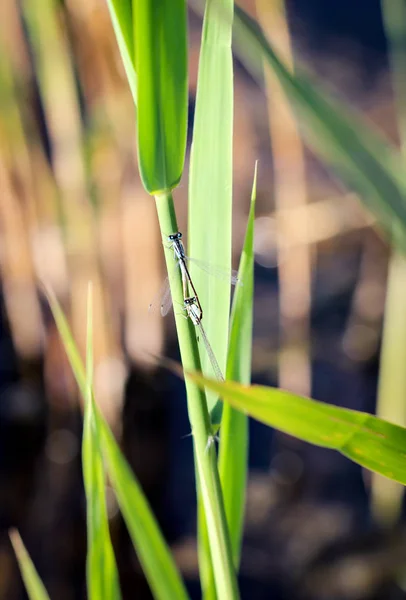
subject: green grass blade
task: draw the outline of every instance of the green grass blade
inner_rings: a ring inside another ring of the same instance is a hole
[[[155,598],[162,600],[186,600],[188,596],[170,552],[146,499],[127,462],[124,458],[107,425],[99,413],[98,418],[98,425],[102,435],[103,454],[106,460],[107,468],[119,505],[138,556]]]
[[[375,214],[391,240],[396,245],[404,252],[406,251],[406,188],[402,165],[399,156],[385,139],[364,123],[362,117],[347,110],[335,99],[330,98],[326,92],[319,90],[318,86],[297,69],[293,75],[280,59],[269,42],[257,26],[243,10],[237,7],[235,16],[237,37],[244,44],[254,48],[265,57],[293,105],[300,120],[306,140],[319,156],[333,167],[351,187],[357,190],[366,206]]]
[[[32,600],[50,600],[47,592],[24,545],[22,540],[17,530],[11,530],[9,534],[19,565],[21,573],[29,599]]]
[[[127,77],[134,101],[136,104],[137,96],[137,83],[135,67],[135,55],[133,29],[133,17],[132,0],[107,0],[108,7],[114,30]]]
[[[390,479],[406,484],[406,429],[378,418],[367,413],[341,408],[294,394],[284,390],[260,386],[248,386],[233,382],[221,383],[204,377],[199,374],[186,375],[201,387],[209,387],[237,409],[245,412],[250,416],[266,424],[307,442],[323,447],[337,450],[355,462]]]
[[[246,414],[235,409],[229,404],[225,402],[221,426],[221,439],[219,459],[219,468],[232,547],[234,563],[237,569],[240,559],[244,517],[245,497],[247,474],[248,448],[248,418]],[[227,366],[227,379],[246,384],[251,382],[251,366],[254,280],[254,228],[257,172],[257,165],[255,167],[251,204],[246,234],[239,269],[239,278],[244,282],[244,286],[238,286],[234,296],[231,317],[230,339]]]
[[[406,158],[406,109],[405,105],[406,95],[406,82],[405,75],[406,53],[406,5],[404,0],[381,0],[383,19],[386,36],[388,39],[390,52],[389,57],[391,66],[393,89],[394,88],[398,127],[400,132],[401,145],[404,161]]]
[[[230,268],[231,264],[232,175],[233,95],[233,70],[231,44],[233,0],[207,0],[205,11],[199,65],[192,148],[191,153],[189,195],[189,256],[214,265]],[[229,328],[230,284],[220,279],[209,276],[191,263],[190,268],[204,312],[204,327],[222,372],[225,372],[227,355]],[[203,372],[212,375],[210,362],[202,345],[201,357]],[[208,407],[210,412],[218,398],[211,393],[208,397]],[[219,9],[223,18],[219,18]]]
[[[406,315],[404,310],[406,295],[406,258],[395,250],[390,259],[388,272],[384,322],[382,338],[376,415],[402,426],[406,426],[406,406],[404,400],[406,396],[406,372],[404,368],[406,357]],[[403,162],[406,162],[406,88],[405,79],[406,57],[406,4],[404,0],[382,0],[382,8],[385,30],[389,45],[393,87],[396,101],[398,127],[400,134]],[[393,525],[400,516],[404,491],[403,487],[375,474],[371,484],[371,510],[376,520],[382,524]]]
[[[156,598],[160,599],[187,599],[187,594],[169,550],[146,499],[136,479],[121,452],[108,426],[93,403],[93,422],[98,433],[98,439],[107,463],[110,477],[133,541],[139,555],[141,563],[145,569],[147,578]],[[52,312],[67,355],[83,398],[87,399],[89,381],[78,350],[72,336],[71,330],[55,296],[51,292],[47,291]],[[90,350],[88,345],[89,361],[91,365]]]
[[[74,375],[77,385],[84,400],[87,396],[87,375],[79,351],[73,338],[71,330],[63,311],[54,293],[49,287],[44,287],[45,291],[58,331]]]
[[[137,81],[137,123],[139,164],[141,177],[146,190],[152,194],[170,190],[177,185],[182,175],[186,144],[188,86],[187,67],[187,29],[185,0],[135,0],[133,4],[135,49]]]
[[[233,94],[233,71],[231,45],[233,0],[207,0],[205,10],[200,52],[193,135],[190,163],[189,196],[189,252],[192,257],[212,264],[230,268],[231,263],[232,174]],[[222,373],[225,373],[228,341],[230,294],[230,284],[207,275],[191,263],[190,269],[204,312],[204,327]],[[198,537],[200,578],[204,599],[209,600],[216,597],[215,578],[209,544],[210,540],[205,519],[205,511],[202,505],[202,487],[198,485]],[[203,344],[200,344],[200,355],[203,372],[212,376],[212,367]],[[208,391],[206,395],[209,412],[213,409],[219,398]],[[218,403],[216,412],[211,415],[215,417],[217,427],[221,419],[222,404]],[[225,19],[219,19],[217,10],[220,6]]]
[[[87,390],[85,402],[83,436],[82,447],[82,461],[87,509],[87,588],[89,600],[120,600],[121,596],[117,568],[111,541],[107,514],[105,493],[106,481],[99,438],[98,423],[95,417],[95,409],[93,395],[93,328],[91,287],[89,285],[87,323],[87,342],[86,375]]]

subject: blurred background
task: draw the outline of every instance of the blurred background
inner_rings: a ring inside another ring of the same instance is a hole
[[[9,527],[18,527],[52,599],[65,600],[85,599],[85,504],[80,462],[81,402],[45,299],[41,281],[53,288],[68,315],[79,347],[84,350],[87,283],[93,281],[95,308],[95,395],[145,490],[194,597],[199,597],[195,528],[195,496],[193,458],[183,384],[151,361],[151,353],[178,357],[172,317],[163,320],[157,311],[147,312],[165,277],[154,202],[143,190],[137,170],[134,108],[104,0],[2,0],[0,7],[0,599],[19,600],[25,596],[8,538]],[[283,387],[336,405],[375,412],[389,250],[359,200],[304,148],[284,97],[270,75],[260,87],[235,56],[234,261],[237,267],[245,230],[255,159],[260,159],[255,245],[256,254],[253,382]],[[406,555],[406,530],[390,505],[398,490],[371,509],[371,475],[336,453],[308,445],[251,422],[250,470],[241,576],[242,598],[330,600],[406,598],[402,585]],[[332,91],[396,143],[396,126],[380,0],[288,0],[286,21],[272,0],[246,1],[239,4],[258,18],[286,61],[303,63]],[[150,598],[149,592],[111,492],[107,490],[113,540],[118,560],[124,598]],[[201,29],[201,17],[190,10],[190,101],[189,142],[191,137]],[[174,197],[181,230],[187,230],[187,169]]]

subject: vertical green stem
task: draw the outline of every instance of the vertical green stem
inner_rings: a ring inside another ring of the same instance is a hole
[[[402,426],[406,426],[406,371],[405,367],[406,357],[406,313],[405,309],[406,289],[406,263],[405,258],[395,251],[390,258],[388,275],[382,345],[380,361],[377,412],[379,417]],[[372,502],[371,509],[377,521],[384,525],[391,525],[399,518],[401,509],[404,490],[403,486],[374,473],[372,479]]]
[[[377,412],[378,416],[399,425],[406,426],[406,314],[405,310],[406,294],[406,259],[395,250],[390,259],[388,277],[380,367]],[[406,162],[406,0],[381,0],[386,34],[389,42],[392,79],[394,89],[398,123],[403,158]],[[391,525],[400,517],[404,487],[388,480],[374,473],[372,483],[372,511],[376,519],[382,524]]]
[[[217,464],[215,447],[213,443],[209,443],[212,438],[212,432],[205,394],[196,385],[186,378],[186,386],[189,418],[193,436],[197,469],[207,524],[211,551],[214,567],[214,573],[218,597],[226,600],[239,598],[236,575],[233,565],[231,548]],[[175,309],[175,318],[182,362],[185,371],[201,371],[201,366],[195,329],[190,319],[185,319],[176,306],[183,305],[182,284],[180,270],[176,269],[174,276],[170,278],[171,291]],[[172,195],[170,191],[169,192],[155,196],[160,229],[163,237],[178,230]],[[173,250],[164,246],[166,263],[169,275],[173,272],[174,265]]]

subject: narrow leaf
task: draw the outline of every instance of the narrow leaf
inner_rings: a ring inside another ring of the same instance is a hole
[[[143,492],[118,446],[107,424],[93,402],[93,420],[99,443],[107,462],[108,472],[129,531],[152,590],[156,598],[160,600],[179,599],[187,599],[187,594],[169,550]],[[86,401],[88,393],[88,381],[81,358],[65,316],[54,294],[48,290],[48,297],[53,315],[66,352],[80,390]],[[89,347],[88,360],[91,364]]]
[[[307,142],[323,161],[328,162],[349,185],[358,191],[365,205],[376,215],[392,242],[404,252],[406,251],[406,184],[399,156],[385,139],[364,122],[361,116],[350,111],[337,100],[332,98],[297,68],[294,74],[290,72],[257,25],[243,10],[236,7],[236,32],[242,47],[249,46],[251,55],[253,48],[265,57],[291,102],[299,118]]]
[[[49,600],[49,596],[41,580],[29,555],[17,530],[14,529],[10,531],[9,535],[18,561],[21,573],[29,599],[32,600]]]
[[[115,33],[120,52],[133,98],[135,103],[137,98],[137,82],[135,68],[135,54],[133,34],[133,19],[132,0],[107,0],[107,3]]]
[[[112,434],[104,420],[98,412],[98,426],[102,436],[103,451],[107,464],[107,468],[125,521],[138,556],[155,598],[162,600],[186,600],[188,596],[170,552],[146,499],[126,460],[123,456]]]
[[[85,369],[77,347],[72,335],[69,324],[57,299],[54,293],[49,287],[45,287],[45,292],[62,342],[80,392],[83,398],[86,399],[87,395],[87,378]]]
[[[83,436],[82,447],[82,460],[84,481],[87,505],[87,587],[89,600],[119,600],[121,596],[117,568],[110,536],[106,504],[106,481],[101,450],[93,396],[93,328],[91,287],[89,285],[88,300],[87,329],[87,354],[86,369],[87,391],[85,401]]]
[[[234,563],[237,569],[240,561],[244,516],[246,481],[247,477],[248,445],[248,418],[246,414],[235,409],[229,404],[225,402],[221,425],[221,439],[219,461],[219,467],[227,518],[232,546]],[[226,379],[246,384],[250,383],[251,375],[254,275],[254,229],[257,171],[257,164],[255,168],[251,202],[246,234],[239,269],[239,278],[244,282],[244,286],[238,286],[235,292],[232,309],[230,337]]]
[[[369,469],[406,485],[406,429],[378,418],[367,413],[341,408],[300,396],[283,390],[260,386],[247,386],[232,382],[222,383],[205,378],[198,374],[187,374],[199,387],[206,386],[217,392],[223,399],[250,416],[266,424],[305,441],[316,445],[337,450],[355,462]]]
[[[144,186],[149,193],[156,194],[172,189],[179,183],[183,170],[186,142],[187,116],[187,52],[186,7],[185,0],[138,0],[133,3],[135,50],[137,81],[137,117],[138,151],[140,172]]]

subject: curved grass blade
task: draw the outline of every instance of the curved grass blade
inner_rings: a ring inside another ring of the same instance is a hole
[[[219,468],[222,485],[225,507],[230,534],[233,554],[234,566],[238,568],[240,559],[244,517],[245,497],[247,474],[248,448],[248,419],[247,415],[235,409],[229,404],[225,402],[221,422],[221,438],[219,458]],[[233,299],[229,347],[227,364],[226,379],[246,384],[250,383],[251,375],[254,275],[254,229],[257,171],[257,164],[255,167],[250,210],[238,275],[244,282],[244,286],[238,286]]]
[[[138,0],[133,3],[135,54],[135,61],[137,77],[137,124],[139,168],[144,187],[151,194],[156,194],[173,189],[179,182],[183,170],[186,142],[188,92],[187,87],[187,51],[186,0]]]
[[[233,382],[220,383],[197,374],[187,374],[199,386],[209,387],[237,409],[266,424],[305,441],[319,446],[336,450],[360,465],[406,485],[406,429],[383,420],[367,413],[341,408],[294,394],[284,390],[261,386],[248,386]]]
[[[44,287],[48,302],[67,356],[75,379],[83,399],[86,399],[87,395],[87,378],[86,373],[79,351],[73,338],[71,330],[63,311],[53,291],[48,287]]]
[[[253,50],[266,59],[273,70],[294,108],[302,126],[305,139],[322,160],[329,163],[350,186],[357,190],[364,203],[377,217],[392,243],[406,253],[406,183],[400,157],[385,139],[364,122],[361,116],[348,110],[337,100],[332,98],[307,77],[297,69],[293,75],[279,57],[256,23],[240,8],[236,6],[235,19],[235,30],[242,48],[247,48],[252,57]]]
[[[103,452],[111,482],[116,494],[119,505],[141,564],[155,598],[162,600],[187,600],[188,595],[169,550],[142,490],[120,450],[109,428],[98,412],[98,427],[101,432]]]
[[[82,447],[82,465],[86,497],[87,515],[87,588],[89,600],[120,600],[121,596],[116,562],[110,536],[105,496],[106,482],[100,443],[100,436],[97,419],[95,417],[95,406],[93,396],[93,327],[91,286],[89,285],[88,296],[87,325],[86,389],[86,395],[84,407],[84,421]]]
[[[174,598],[184,600],[188,598],[187,593],[172,557],[153,514],[139,484],[122,454],[107,424],[94,403],[93,417],[99,436],[100,445],[107,462],[109,474],[128,528],[154,595],[158,600],[169,600]],[[88,397],[88,382],[84,366],[67,321],[55,296],[47,289],[48,297],[55,321],[78,386],[84,399]]]
[[[117,41],[129,84],[135,104],[137,100],[137,82],[135,68],[135,62],[133,30],[133,19],[132,0],[107,0],[107,2]]]
[[[14,529],[9,532],[11,542],[16,555],[21,573],[28,596],[30,600],[50,600],[49,596],[41,580],[29,555],[17,530]]]

